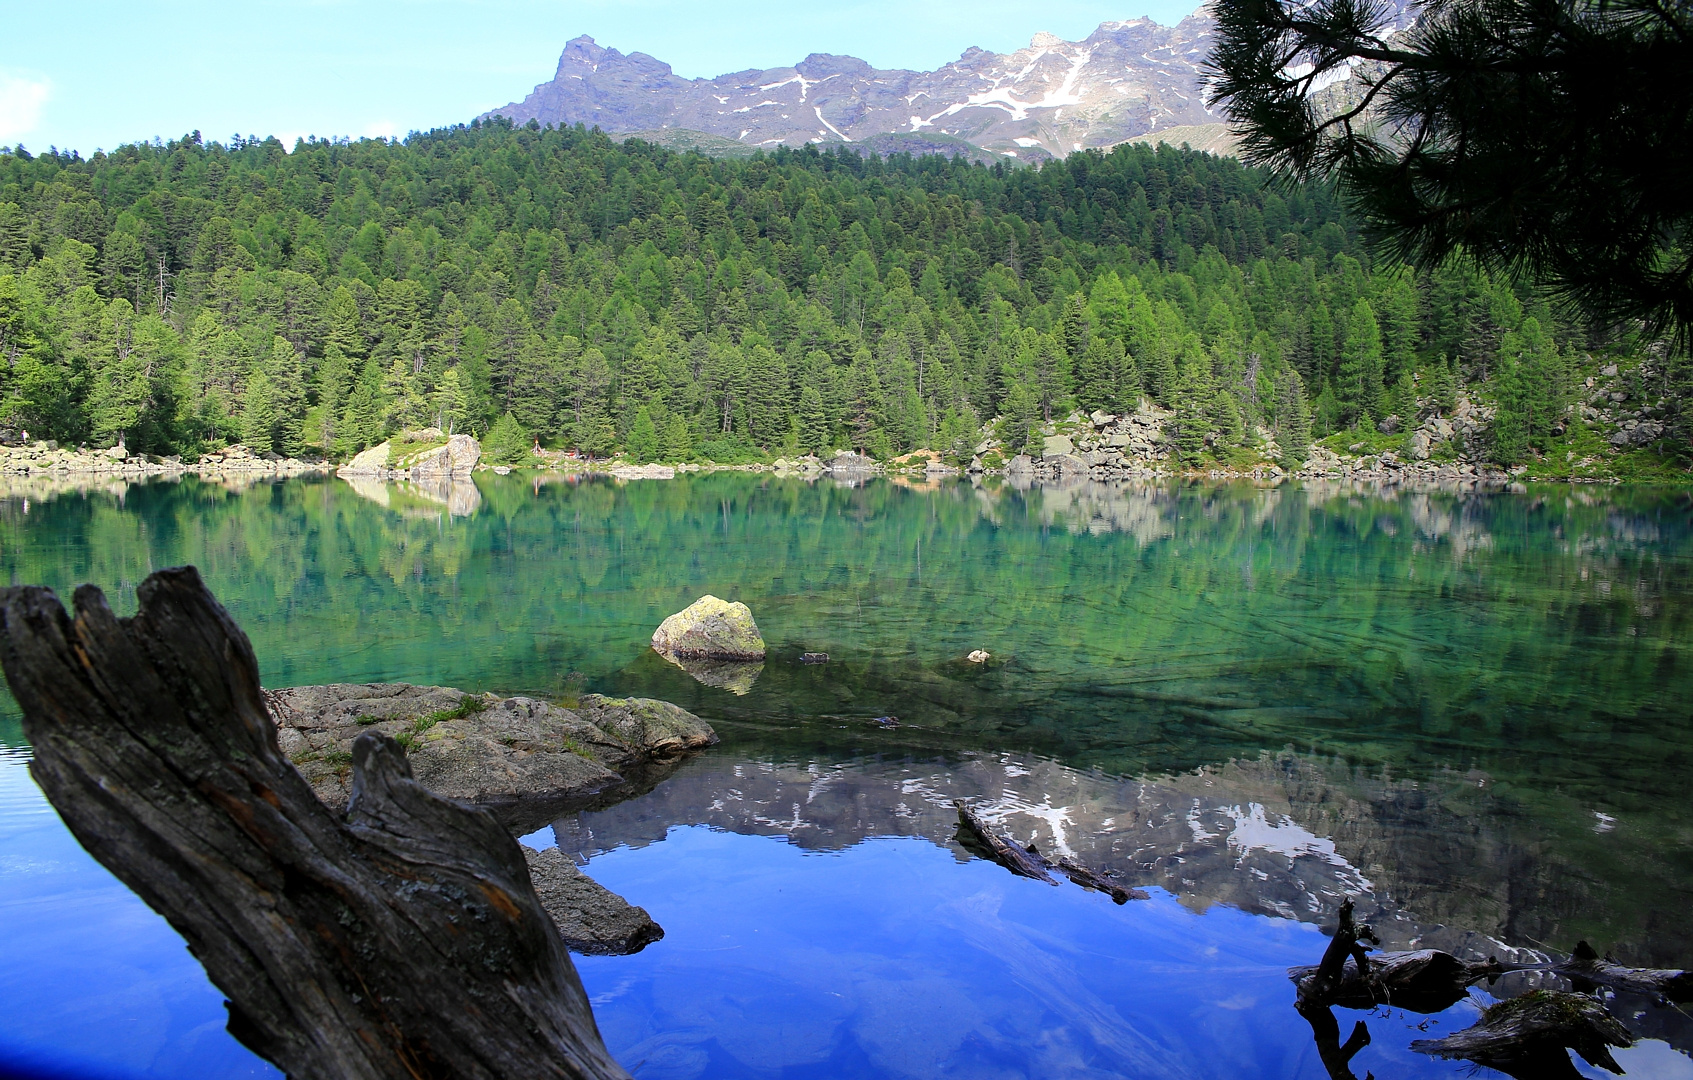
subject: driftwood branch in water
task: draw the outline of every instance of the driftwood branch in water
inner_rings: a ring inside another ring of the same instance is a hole
[[[968,845],[977,849],[1015,874],[1056,886],[1060,883],[1048,873],[1049,864],[1037,853],[1032,852],[1009,837],[993,833],[960,799],[955,802],[960,822],[960,832]]]
[[[91,585],[76,590],[74,622],[48,589],[0,590],[0,657],[35,751],[31,774],[84,847],[172,923],[229,1001],[231,1033],[298,1080],[497,1080],[627,1078],[605,1050],[574,966],[538,897],[518,844],[487,811],[436,796],[412,780],[404,751],[388,737],[368,733],[353,744],[354,793],[344,820],[323,805],[278,748],[250,643],[189,567],[155,573],[139,587],[140,613],[120,621]]]
[[[1693,1001],[1693,972],[1678,970],[1629,968],[1618,964],[1608,957],[1602,957],[1584,940],[1577,944],[1572,958],[1553,965],[1550,971],[1571,980],[1578,991],[1589,991],[1595,986],[1603,986],[1616,990],[1641,994],[1678,1003]]]
[[[1117,904],[1121,905],[1132,899],[1139,900],[1149,899],[1149,894],[1142,889],[1123,886],[1106,875],[1083,865],[1067,857],[1060,857],[1055,864],[1072,882],[1086,889],[1105,893]]]
[[[1358,1080],[1350,1066],[1351,1060],[1371,1042],[1367,1024],[1361,1020],[1357,1021],[1344,1044],[1340,1041],[1338,1023],[1331,1009],[1325,1006],[1302,1006],[1295,1006],[1312,1028],[1320,1059],[1332,1080]],[[1366,1080],[1373,1080],[1373,1074],[1366,1072]]]
[[[1538,989],[1489,1007],[1474,1026],[1438,1040],[1421,1040],[1411,1043],[1412,1050],[1448,1059],[1463,1059],[1526,1080],[1580,1077],[1565,1049],[1573,1049],[1588,1063],[1620,1075],[1623,1071],[1610,1054],[1610,1047],[1630,1047],[1635,1040],[1598,1000],[1584,995]]]
[[[1472,985],[1522,967],[1504,965],[1492,959],[1484,963],[1468,963],[1438,949],[1370,954],[1358,942],[1375,938],[1369,926],[1356,924],[1351,900],[1341,903],[1340,922],[1320,965],[1290,968],[1289,976],[1296,983],[1301,1010],[1335,1006],[1368,1010],[1384,1004],[1422,1013],[1443,1011],[1464,997]]]
[[[1335,1003],[1345,982],[1350,958],[1358,970],[1367,972],[1367,955],[1359,940],[1378,941],[1368,923],[1361,926],[1355,922],[1353,901],[1349,898],[1340,904],[1337,927],[1318,966],[1314,969],[1308,968],[1293,969],[1290,974],[1298,984],[1298,1003],[1300,1007],[1323,1008]]]
[[[953,803],[958,811],[960,826],[957,838],[967,849],[1004,866],[1015,874],[1055,885],[1059,884],[1048,871],[1057,869],[1074,883],[1088,890],[1102,892],[1120,905],[1132,899],[1141,900],[1150,898],[1144,890],[1123,886],[1102,872],[1096,871],[1068,857],[1062,856],[1055,862],[1047,859],[1031,844],[1025,847],[1009,836],[993,832],[961,799]]]

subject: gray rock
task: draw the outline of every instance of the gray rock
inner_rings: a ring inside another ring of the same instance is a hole
[[[762,661],[766,654],[766,645],[747,606],[738,602],[729,602],[707,594],[682,611],[667,617],[653,635],[652,648],[670,659],[743,662]]]
[[[876,465],[875,459],[843,450],[824,466],[825,470],[832,473],[844,472],[855,473],[875,471]]]
[[[1117,417],[1112,414],[1096,410],[1090,414],[1090,419],[1095,428],[1104,428],[1116,421]]]
[[[571,951],[588,955],[629,955],[664,937],[664,931],[643,908],[633,905],[584,874],[570,858],[555,848],[538,851],[525,846],[523,850],[538,897],[557,927],[563,941]]]
[[[621,466],[611,469],[611,475],[620,480],[669,480],[675,477],[676,471],[674,467],[655,463],[637,466]]]
[[[338,684],[267,691],[266,696],[278,728],[278,744],[328,806],[344,807],[350,797],[351,747],[358,735],[374,729],[395,738],[405,745],[415,778],[435,793],[488,806],[514,832],[552,820],[562,808],[581,804],[648,773],[651,766],[716,742],[715,732],[692,714],[666,702],[585,695],[574,709],[529,698],[470,695],[452,688],[396,684]]]
[[[1013,457],[1005,464],[1004,471],[1007,476],[1032,474],[1034,470],[1033,461],[1028,455],[1020,454]]]
[[[1045,437],[1044,443],[1043,458],[1051,458],[1072,454],[1075,449],[1073,442],[1067,437],[1059,435]]]
[[[1048,457],[1043,463],[1058,476],[1065,478],[1086,475],[1089,467],[1087,463],[1080,457],[1069,454]]]
[[[411,438],[398,446],[386,441],[359,453],[336,473],[342,478],[363,477],[407,479],[422,481],[467,478],[480,461],[481,451],[479,441],[468,435],[445,436],[435,428],[405,433]]]

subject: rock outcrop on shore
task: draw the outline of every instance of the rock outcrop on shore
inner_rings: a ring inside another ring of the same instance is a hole
[[[481,450],[479,441],[471,436],[460,434],[449,436],[434,427],[404,432],[394,439],[362,451],[336,472],[343,478],[360,477],[433,481],[467,478],[480,462]]]
[[[667,480],[675,478],[676,470],[674,466],[655,464],[623,465],[611,468],[611,476],[621,480],[640,480],[649,479]]]
[[[0,474],[54,477],[81,475],[134,479],[157,476],[169,477],[193,474],[209,477],[231,476],[252,477],[273,476],[286,477],[327,470],[326,462],[301,460],[270,454],[256,454],[239,444],[203,454],[196,461],[186,462],[179,457],[158,457],[134,453],[121,446],[104,449],[71,449],[52,442],[39,441],[19,446],[0,446]]]
[[[341,808],[348,802],[352,740],[368,729],[386,733],[405,745],[415,778],[436,793],[486,806],[514,833],[524,834],[556,818],[560,812],[649,787],[686,754],[716,742],[715,732],[700,718],[666,702],[585,695],[571,708],[530,698],[467,694],[459,689],[401,684],[307,686],[267,692],[281,748],[327,804]]]

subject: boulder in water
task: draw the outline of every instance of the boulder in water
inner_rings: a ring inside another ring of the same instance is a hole
[[[487,806],[507,828],[522,834],[557,817],[562,811],[657,775],[684,754],[717,741],[708,724],[678,707],[665,702],[584,695],[570,708],[531,698],[468,694],[452,688],[389,684],[339,684],[266,691],[266,699],[278,727],[278,745],[306,778],[319,798],[338,810],[348,802],[352,742],[368,729],[395,737],[405,749],[414,778],[435,793]]]
[[[537,895],[570,951],[588,955],[629,955],[664,937],[664,931],[643,908],[634,905],[602,886],[578,869],[571,859],[555,847],[539,851],[524,846],[523,851]]]
[[[766,645],[747,606],[738,602],[729,602],[707,594],[684,610],[665,619],[652,637],[652,648],[669,659],[729,662],[760,662],[766,657]]]

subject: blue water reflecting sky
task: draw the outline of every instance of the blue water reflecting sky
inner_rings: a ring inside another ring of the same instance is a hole
[[[835,853],[811,853],[777,838],[677,825],[659,843],[605,852],[588,866],[595,878],[646,908],[666,929],[666,938],[634,957],[576,958],[608,1046],[639,1080],[842,1077],[1166,1077],[1170,1078],[1323,1077],[1307,1025],[1292,1011],[1286,967],[1314,960],[1325,943],[1318,926],[1215,906],[1200,914],[1160,889],[1149,900],[1116,907],[1101,895],[1027,881],[922,838],[872,839]],[[29,781],[22,754],[0,751],[0,1002],[0,1072],[21,1067],[65,1077],[223,1080],[280,1075],[227,1036],[222,998],[169,927],[81,850]],[[1407,1050],[1423,1018],[1394,1011],[1366,1015],[1375,1041],[1354,1063],[1380,1077],[1459,1076],[1466,1067],[1428,1059]],[[1618,1053],[1631,1077],[1693,1078],[1689,1060],[1660,1042]],[[1476,1008],[1465,1002],[1431,1021],[1435,1035],[1470,1023]],[[526,840],[534,846],[552,841],[546,830]]]
[[[642,1080],[706,1077],[1294,1077],[1323,1075],[1306,1025],[1293,1011],[1285,969],[1320,954],[1325,940],[1316,926],[1217,908],[1196,915],[1160,889],[1151,900],[1118,907],[1099,895],[1015,878],[991,863],[964,862],[924,839],[869,840],[839,853],[812,854],[777,840],[678,826],[660,846],[603,854],[590,867],[599,880],[646,907],[667,930],[667,940],[632,958],[586,958],[579,963],[609,1047]],[[1451,1076],[1453,1067],[1395,1049],[1390,1035],[1368,1063],[1380,1076]],[[1439,1021],[1462,1027],[1475,1010],[1461,1005]],[[1374,1022],[1391,1029],[1413,1022],[1396,1016]]]

